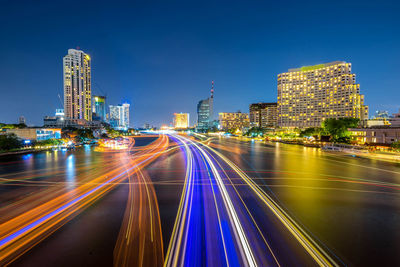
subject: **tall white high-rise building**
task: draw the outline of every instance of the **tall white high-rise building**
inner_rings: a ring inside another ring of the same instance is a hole
[[[91,94],[91,60],[89,55],[80,50],[69,49],[67,55],[63,59],[64,87],[64,105],[65,117],[68,119],[83,119],[88,121],[92,121]]]
[[[115,105],[117,106],[111,105],[109,106],[110,112],[109,120],[112,127],[116,129],[123,130],[127,130],[129,127],[129,112],[130,104],[126,103],[125,103],[121,105]]]

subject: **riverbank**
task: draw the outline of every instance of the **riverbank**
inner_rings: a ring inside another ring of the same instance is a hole
[[[45,148],[41,149],[26,149],[14,151],[8,151],[0,152],[0,157],[4,156],[15,155],[24,154],[37,153],[51,150],[53,148]]]
[[[304,142],[297,140],[268,140],[249,138],[237,137],[236,139],[243,141],[249,141],[272,142],[276,142],[284,144],[293,145],[297,145],[307,147],[312,147],[320,149],[326,153],[331,153],[336,155],[351,156],[362,158],[372,159],[377,160],[395,163],[400,163],[400,153],[396,152],[391,152],[371,151],[364,149],[342,149],[339,151],[328,151],[321,149],[326,145],[334,145],[331,143],[310,143]]]

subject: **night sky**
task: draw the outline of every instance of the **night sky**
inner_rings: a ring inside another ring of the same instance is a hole
[[[238,111],[248,112],[248,105],[253,102],[276,101],[277,89],[276,78],[278,73],[284,72],[291,68],[340,60],[351,62],[358,83],[370,109],[370,115],[377,109],[389,110],[391,114],[400,108],[400,6],[399,2],[367,1],[228,1],[134,1],[123,3],[116,1],[67,1],[0,1],[0,122],[16,123],[20,115],[26,116],[28,125],[42,125],[44,115],[54,115],[55,109],[62,107],[58,95],[63,96],[62,59],[69,48],[79,48],[92,56],[92,94],[107,94],[109,104],[117,104],[126,99],[131,103],[131,126],[140,127],[146,122],[156,125],[172,122],[173,112],[189,112],[193,124],[196,119],[196,105],[199,100],[208,97],[211,81],[215,80],[215,113]]]

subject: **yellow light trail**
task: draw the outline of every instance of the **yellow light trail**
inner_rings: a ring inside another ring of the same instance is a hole
[[[247,184],[266,205],[277,217],[293,235],[316,262],[319,266],[339,266],[330,256],[330,255],[323,250],[286,212],[270,197],[256,184],[239,168],[232,162],[223,155],[210,147],[207,148],[217,155],[227,164],[239,174],[240,176]]]
[[[83,184],[66,193],[57,196],[19,215],[0,224],[0,265],[7,265],[55,231],[64,224],[94,202],[103,196],[121,182],[127,178],[126,167],[134,174],[139,168],[148,164],[157,158],[168,147],[168,138],[163,135],[154,142],[147,146],[148,150],[144,150],[134,155],[134,160],[127,158],[125,153],[120,154],[120,159],[128,162],[123,167],[116,165],[114,169],[98,177],[92,178],[92,183]]]

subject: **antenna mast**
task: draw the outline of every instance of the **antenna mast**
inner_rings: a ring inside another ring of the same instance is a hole
[[[212,80],[211,94],[211,98],[213,98],[214,92],[214,81]]]

